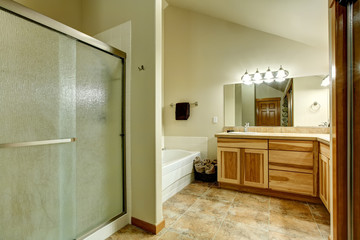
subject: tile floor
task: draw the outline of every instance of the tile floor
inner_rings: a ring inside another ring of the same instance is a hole
[[[129,225],[119,231],[106,240],[136,240],[140,239],[159,240],[188,240],[192,239],[205,240],[209,239],[224,240],[260,240],[264,239],[271,240],[288,240],[293,239],[300,240],[327,240],[330,230],[330,217],[324,206],[310,203],[286,200],[270,197],[221,189],[215,184],[196,182],[189,185],[163,204],[163,213],[166,224],[166,228],[157,235],[151,235],[136,227]]]

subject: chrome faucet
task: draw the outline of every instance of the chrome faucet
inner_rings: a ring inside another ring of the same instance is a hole
[[[244,131],[244,132],[248,132],[248,128],[250,127],[250,123],[248,121],[246,124],[245,122]]]

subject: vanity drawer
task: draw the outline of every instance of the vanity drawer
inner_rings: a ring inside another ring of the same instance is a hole
[[[325,157],[330,158],[330,149],[329,145],[328,145],[321,143],[320,144],[320,153],[324,155]]]
[[[276,170],[282,170],[299,172],[308,173],[313,173],[313,152],[305,152],[287,151],[269,150],[269,169]]]
[[[218,147],[223,147],[240,148],[259,149],[268,149],[268,140],[258,139],[248,139],[228,138],[218,138]]]
[[[274,170],[269,170],[269,188],[273,190],[275,190],[292,193],[308,195],[314,196],[313,181],[313,175],[311,174],[282,171]]]
[[[313,151],[313,141],[300,141],[282,140],[269,140],[269,149],[276,150],[296,151],[311,152]]]

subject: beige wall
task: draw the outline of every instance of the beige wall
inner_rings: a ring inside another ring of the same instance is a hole
[[[251,73],[255,72],[257,68],[264,72],[268,66],[275,71],[281,63],[285,69],[289,70],[291,76],[302,76],[328,73],[328,55],[327,50],[321,50],[290,40],[203,15],[170,6],[165,9],[164,19],[165,23],[165,57],[164,61],[165,69],[164,75],[165,79],[165,94],[163,114],[165,136],[203,136],[209,138],[208,156],[216,159],[216,141],[214,134],[222,131],[224,124],[223,85],[238,82],[246,69]],[[168,105],[181,101],[199,102],[199,106],[191,109],[191,117],[186,121],[176,121],[174,115],[174,109]],[[217,116],[219,121],[216,125],[212,123],[212,116]]]
[[[319,76],[310,76],[312,77],[295,78],[293,79],[294,113],[294,126],[317,126],[323,122],[329,122],[330,118],[329,107],[329,98],[330,92],[328,87],[322,87],[321,84],[323,77]],[[315,110],[310,107],[316,100],[320,105],[319,110]]]
[[[56,20],[64,24],[81,31],[82,29],[82,0],[14,0],[17,2],[44,15]]]

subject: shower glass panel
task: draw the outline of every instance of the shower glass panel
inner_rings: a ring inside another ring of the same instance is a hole
[[[52,140],[75,137],[76,103],[75,87],[76,41],[58,33],[54,32],[4,11],[0,11],[0,115],[0,144],[47,140]],[[0,239],[71,239],[75,232],[75,171],[76,155],[74,143],[17,148],[0,148]]]
[[[124,59],[108,53],[62,33],[43,26],[7,11],[0,9],[0,179],[0,239],[13,240],[23,239],[36,240],[46,239],[57,240],[76,239],[126,211],[124,199],[124,162],[123,121]],[[59,143],[63,140],[69,142]]]
[[[76,126],[78,140],[77,143],[77,168],[76,177],[77,189],[77,234],[80,236],[97,226],[109,220],[123,212],[123,204],[122,159],[123,147],[121,134],[123,133],[122,126],[122,83],[123,65],[122,60],[100,51],[82,43],[77,43],[77,86],[76,103],[77,101]]]
[[[76,41],[65,36],[30,22],[4,11],[0,11],[0,86],[0,143],[12,143],[67,138],[75,136],[75,110],[76,104],[75,100],[76,74]]]
[[[54,240],[73,239],[75,235],[75,207],[74,203],[75,189],[75,168],[74,164],[75,154],[75,144],[61,144],[56,145],[16,148],[8,148],[0,149],[0,215],[0,239],[9,240],[27,239],[32,240],[50,239]]]

